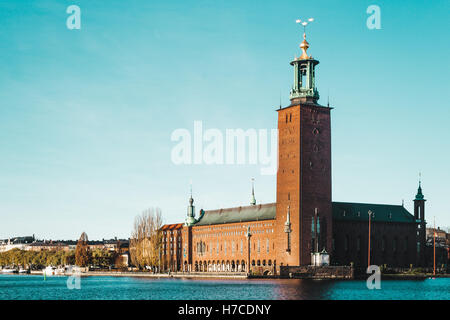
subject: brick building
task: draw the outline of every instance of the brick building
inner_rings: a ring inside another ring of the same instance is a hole
[[[232,271],[256,271],[268,274],[279,273],[279,266],[303,266],[312,264],[312,254],[325,253],[330,254],[330,264],[368,266],[369,210],[371,214],[371,263],[395,266],[422,265],[425,245],[425,203],[420,184],[414,203],[414,215],[410,214],[403,206],[353,203],[332,202],[331,167],[331,107],[318,104],[319,94],[315,85],[316,67],[320,62],[307,55],[309,45],[304,34],[304,39],[300,46],[302,54],[290,63],[294,69],[294,81],[290,96],[290,105],[277,109],[279,141],[276,203],[256,205],[253,189],[251,201],[249,206],[212,210],[200,210],[198,218],[195,212],[194,201],[191,193],[185,224],[164,225],[163,258],[165,269],[189,271],[227,272]]]

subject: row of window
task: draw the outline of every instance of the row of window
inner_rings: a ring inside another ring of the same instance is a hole
[[[231,260],[233,261],[227,261],[221,260],[223,261],[195,261],[194,264],[195,266],[202,265],[216,265],[214,264],[221,265],[233,265],[231,266],[240,265],[245,265],[247,261],[241,260],[243,261],[236,260],[238,261]],[[254,266],[272,266],[272,263],[275,267],[276,265],[276,260],[273,261],[269,259],[268,261],[267,259],[267,263],[265,259],[263,260],[252,260],[251,265]]]
[[[226,254],[227,252],[227,242],[223,242],[223,247],[218,240],[214,249],[212,243],[206,244],[206,242],[200,241],[196,243],[195,250],[198,255],[202,255],[208,252],[212,255],[214,250],[218,255],[221,250]],[[244,240],[240,240],[239,249],[237,244],[233,240],[231,243],[231,253],[234,254],[238,249],[242,255],[244,252]],[[260,254],[262,248],[261,243],[261,239],[257,239],[257,240],[253,242],[253,250]],[[270,250],[270,243],[269,239],[266,239],[265,244],[265,250],[267,254]],[[274,242],[272,245],[274,250]]]
[[[230,232],[221,232],[217,233],[199,234],[193,235],[193,239],[200,238],[209,238],[213,237],[230,236],[245,236],[247,231],[234,231]],[[264,234],[273,233],[275,229],[265,229],[261,230],[251,230],[251,234],[253,235],[258,234]]]

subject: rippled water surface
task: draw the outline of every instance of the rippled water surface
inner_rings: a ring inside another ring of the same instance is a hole
[[[97,276],[81,277],[81,289],[68,289],[66,276],[47,277],[45,281],[42,275],[0,275],[0,300],[9,299],[68,299],[73,300],[86,299],[212,299],[334,299],[431,299],[450,300],[450,278],[443,278],[420,280],[382,280],[380,290],[368,290],[365,281],[358,280],[352,281],[280,280],[219,280],[165,279]]]

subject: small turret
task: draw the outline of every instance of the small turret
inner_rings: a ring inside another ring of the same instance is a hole
[[[425,208],[425,203],[426,201],[422,192],[421,183],[421,175],[419,172],[419,186],[414,201],[414,216],[416,221],[417,227],[417,236],[416,243],[417,241],[416,264],[420,266],[425,266],[425,256],[424,251],[425,253],[426,239],[426,231]]]
[[[421,183],[420,179],[419,181],[419,185],[418,190],[416,195],[415,200],[424,200],[424,196],[422,192]]]
[[[194,201],[193,197],[192,196],[192,186],[191,186],[189,202],[187,213],[187,216],[185,222],[187,226],[190,226],[196,223],[197,222],[195,218],[195,206],[193,205]]]
[[[306,26],[315,19],[311,18],[306,21],[298,20],[295,22],[302,24],[304,29],[303,40],[300,45],[302,53],[300,57],[296,58],[290,63],[294,68],[294,82],[290,94],[291,103],[304,102],[311,102],[316,103],[319,98],[319,94],[315,84],[315,67],[320,63],[307,53],[307,51],[310,46],[306,39]]]

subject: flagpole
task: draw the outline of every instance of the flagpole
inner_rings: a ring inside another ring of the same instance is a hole
[[[370,209],[368,212],[369,217],[369,221],[368,242],[368,267],[370,267],[370,252],[371,246],[370,242],[371,238],[371,218],[372,212]]]

